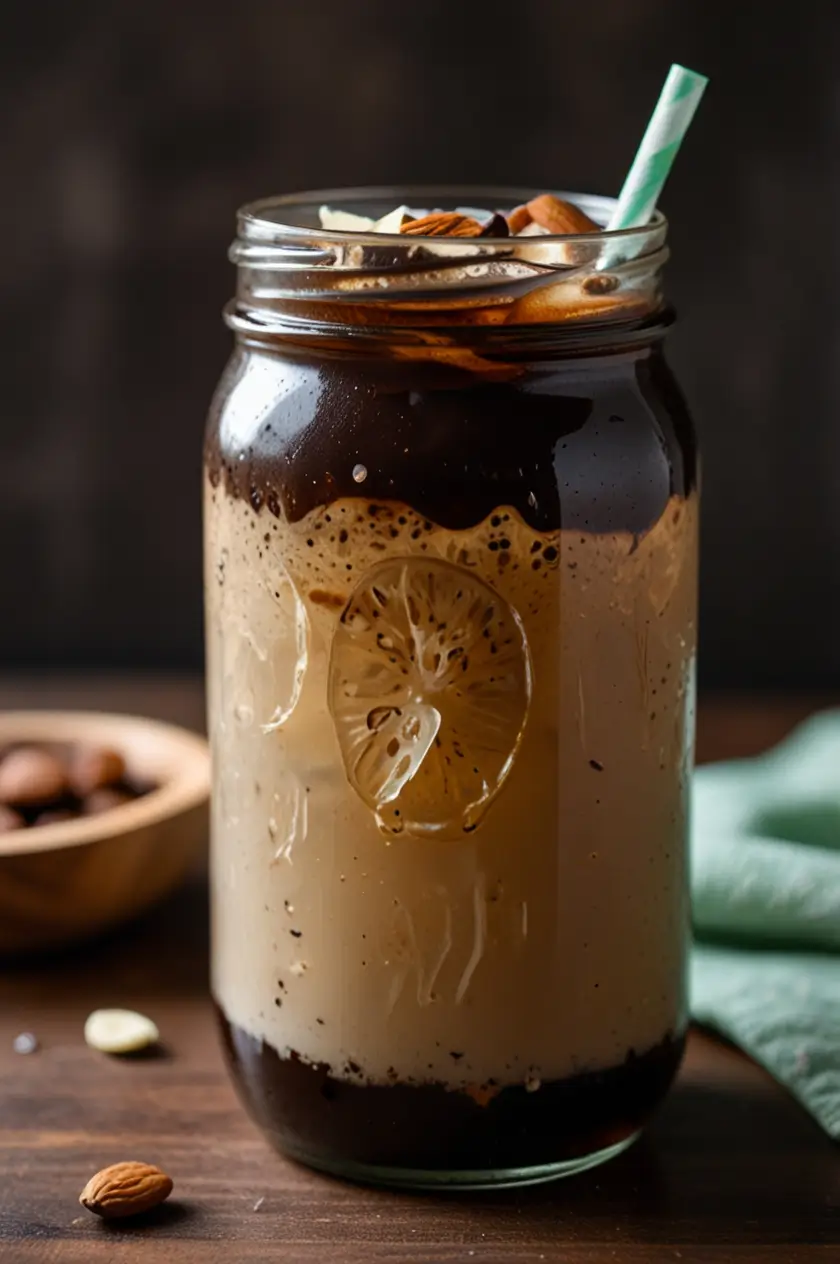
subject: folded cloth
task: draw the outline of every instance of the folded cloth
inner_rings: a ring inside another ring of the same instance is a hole
[[[791,1091],[831,1136],[840,1141],[840,710],[814,716],[771,752],[759,758],[701,767],[695,774],[692,813],[691,876],[695,939],[691,965],[691,1003],[693,1019],[716,1030],[745,1050]]]

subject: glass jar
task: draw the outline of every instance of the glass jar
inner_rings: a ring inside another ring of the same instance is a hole
[[[532,190],[405,190],[333,191],[254,204],[239,213],[237,297],[226,312],[237,343],[211,408],[206,447],[206,566],[209,708],[214,763],[212,984],[232,1073],[255,1120],[286,1154],[351,1178],[414,1186],[522,1184],[580,1170],[622,1151],[637,1134],[675,1077],[686,1033],[686,807],[692,761],[696,597],[697,459],[691,419],[661,351],[670,316],[660,288],[667,225],[659,214],[646,229],[571,238],[439,239],[328,232],[317,227],[319,203],[377,216],[396,205],[514,207]],[[572,196],[596,221],[607,222],[611,200]]]

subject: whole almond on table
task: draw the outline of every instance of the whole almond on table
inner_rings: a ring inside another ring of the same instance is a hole
[[[526,204],[526,209],[532,221],[552,235],[584,234],[602,231],[601,227],[591,219],[576,205],[562,200],[551,194],[543,193]]]
[[[160,1168],[142,1162],[133,1161],[114,1164],[100,1171],[87,1183],[79,1198],[80,1204],[93,1213],[107,1219],[123,1218],[147,1212],[164,1201],[173,1190],[173,1182]]]
[[[474,218],[455,212],[435,212],[420,218],[408,221],[400,229],[401,235],[424,236],[443,236],[474,237],[481,236],[483,231],[482,225]]]
[[[15,748],[0,761],[0,802],[15,808],[46,805],[62,797],[68,787],[65,770],[60,760],[49,751],[33,746]]]

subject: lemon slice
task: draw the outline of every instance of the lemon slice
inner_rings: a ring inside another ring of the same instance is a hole
[[[525,631],[516,612],[494,589],[467,569],[439,559],[404,557],[383,562],[369,570],[356,587],[340,619],[331,647],[329,702],[348,779],[385,832],[453,838],[473,830],[507,778],[521,740],[531,696],[531,667]]]

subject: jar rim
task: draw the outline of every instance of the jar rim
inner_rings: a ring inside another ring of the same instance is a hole
[[[414,340],[421,328],[427,331],[474,327],[476,338],[486,325],[558,325],[636,323],[663,309],[660,273],[667,258],[667,221],[659,211],[643,228],[575,234],[455,237],[322,229],[319,211],[324,205],[377,219],[403,204],[419,211],[416,201],[446,210],[472,210],[481,217],[490,207],[508,211],[537,195],[522,187],[409,185],[317,190],[263,199],[243,205],[238,214],[238,235],[228,256],[238,267],[236,298],[225,311],[229,325],[242,334],[339,336],[350,329],[360,338],[403,335]],[[616,199],[589,194],[564,194],[597,223],[608,223]]]
[[[402,204],[418,203],[418,208],[436,207],[440,202],[452,202],[464,207],[485,202],[502,209],[511,209],[545,192],[574,203],[598,223],[606,223],[617,202],[616,198],[604,195],[503,185],[441,185],[412,184],[325,188],[269,196],[243,204],[237,211],[237,223],[241,237],[246,241],[268,244],[294,238],[309,239],[315,233],[328,244],[406,245],[406,235],[368,231],[342,231],[321,228],[316,218],[318,208],[325,205],[349,210],[360,204],[378,203],[383,207],[382,214]],[[539,243],[600,240],[626,244],[640,244],[648,237],[660,238],[667,232],[668,220],[658,208],[646,225],[632,228],[584,233],[539,235]],[[511,238],[488,236],[480,238],[446,238],[446,245],[464,254],[474,253],[477,241],[483,246],[509,245]],[[297,210],[316,222],[295,224],[291,213]],[[634,247],[633,255],[641,253]]]

